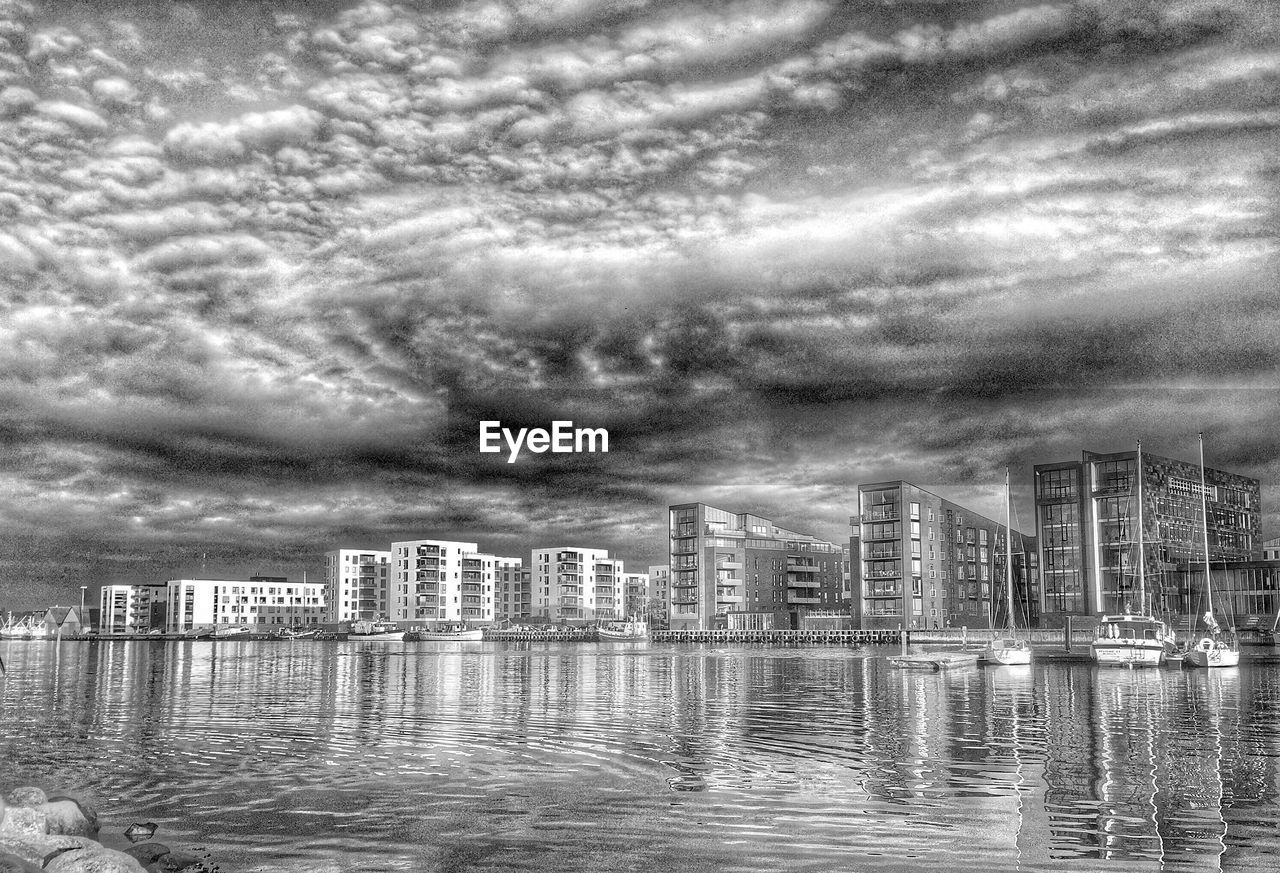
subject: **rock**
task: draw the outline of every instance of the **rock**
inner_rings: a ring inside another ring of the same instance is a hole
[[[98,833],[97,821],[92,821],[85,816],[80,805],[74,799],[66,798],[46,802],[40,809],[45,814],[47,831],[51,834],[78,835],[92,837]]]
[[[44,836],[47,832],[47,825],[43,811],[28,807],[10,806],[5,810],[4,818],[0,822],[0,841],[9,836]]]
[[[149,873],[135,858],[127,854],[107,848],[87,848],[64,852],[51,859],[43,868],[50,873]]]
[[[173,851],[164,843],[149,842],[130,847],[124,851],[139,861],[149,873],[178,873],[185,870],[200,869],[201,860],[195,856]]]
[[[43,868],[35,864],[29,862],[23,858],[7,852],[0,852],[0,873],[41,873]]]
[[[11,807],[20,807],[37,808],[46,802],[47,798],[45,792],[37,787],[28,786],[12,789],[5,799]]]
[[[101,844],[85,837],[56,835],[40,835],[36,836],[18,837],[14,836],[6,837],[0,836],[0,851],[7,852],[39,865],[44,864],[50,855],[62,850],[84,848],[100,848]]]
[[[65,791],[57,791],[47,796],[47,802],[54,802],[66,800],[74,802],[80,809],[81,813],[90,824],[95,834],[99,829],[99,819],[95,806],[83,795],[77,792]]]
[[[125,853],[133,857],[145,866],[150,865],[158,859],[171,853],[170,849],[167,845],[157,842],[147,842],[124,849]]]

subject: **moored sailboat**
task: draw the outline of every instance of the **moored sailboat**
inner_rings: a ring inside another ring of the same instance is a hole
[[[1205,560],[1207,609],[1204,618],[1208,633],[1189,649],[1185,657],[1185,663],[1193,667],[1232,667],[1238,665],[1240,657],[1238,638],[1233,634],[1223,635],[1214,614],[1208,531],[1207,491],[1204,470],[1203,434],[1199,434],[1200,465],[1200,482]]]
[[[1029,641],[1018,636],[1014,616],[1014,597],[1012,563],[1012,544],[1011,509],[1008,468],[1006,468],[1005,496],[1006,510],[1006,530],[1005,534],[1006,546],[1006,626],[1004,635],[991,640],[982,653],[982,663],[997,665],[1025,665],[1031,663],[1032,651]]]
[[[1139,441],[1135,460],[1137,484],[1138,579],[1139,595],[1138,614],[1128,612],[1128,604],[1124,614],[1102,615],[1094,639],[1091,644],[1091,653],[1098,666],[1158,666],[1164,661],[1166,651],[1172,644],[1173,636],[1166,623],[1147,612],[1145,578],[1145,538],[1143,532],[1142,455]]]
[[[644,618],[633,618],[626,621],[616,621],[601,624],[597,629],[598,639],[603,642],[620,641],[640,641],[649,639],[649,630],[647,622]]]

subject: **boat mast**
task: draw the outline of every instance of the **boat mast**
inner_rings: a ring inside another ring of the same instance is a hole
[[[1139,603],[1138,614],[1146,616],[1147,612],[1145,601],[1145,549],[1143,519],[1143,495],[1142,491],[1143,475],[1141,444],[1140,439],[1137,443],[1136,472],[1138,480],[1137,494],[1138,510],[1137,526],[1138,530],[1138,547]]]
[[[1014,611],[1013,575],[1012,566],[1012,544],[1010,488],[1009,468],[1006,466],[1005,496],[1006,510],[1006,576],[1007,598],[1007,621],[1010,631],[1015,630]]]
[[[1213,617],[1213,604],[1211,584],[1210,554],[1209,549],[1207,508],[1207,490],[1206,485],[1203,452],[1203,432],[1198,433],[1199,449],[1201,496],[1202,506],[1203,534],[1205,553],[1206,583],[1206,599],[1210,616]]]

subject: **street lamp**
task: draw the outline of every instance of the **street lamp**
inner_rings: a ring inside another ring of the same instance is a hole
[[[85,629],[85,601],[86,591],[88,586],[84,585],[80,586],[81,596],[80,611],[78,615],[78,619],[80,624],[79,632],[83,633]]]

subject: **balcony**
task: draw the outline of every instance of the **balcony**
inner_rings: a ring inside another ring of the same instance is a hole
[[[796,605],[816,605],[821,603],[821,598],[815,597],[804,596],[788,591],[786,595],[786,603]]]
[[[478,596],[462,596],[462,602],[464,606],[481,606],[483,603],[483,599]]]
[[[579,598],[583,592],[583,588],[579,585],[560,585],[559,588],[560,593],[566,595],[571,595]]]
[[[418,607],[435,607],[439,605],[439,598],[434,595],[421,595],[415,598],[415,605]],[[365,608],[363,604],[361,604],[361,609]]]
[[[897,520],[901,518],[901,513],[900,508],[896,505],[890,506],[874,507],[869,511],[862,514],[861,519],[862,523],[871,523],[884,521]]]
[[[716,569],[735,570],[743,569],[743,562],[735,560],[718,560],[715,564]]]
[[[479,595],[483,593],[483,586],[479,584],[469,583],[465,583],[461,585],[461,592],[465,595]]]
[[[437,557],[441,554],[439,546],[418,546],[416,550],[417,556],[432,556]]]
[[[461,613],[464,618],[482,618],[484,614],[484,610],[479,608],[462,608]]]
[[[561,607],[570,606],[579,606],[581,602],[581,598],[577,597],[565,597],[561,596],[558,602]]]
[[[483,561],[480,559],[464,558],[461,563],[464,571],[468,570],[481,571],[483,570]]]
[[[877,548],[871,548],[864,551],[864,560],[887,560],[898,559],[903,556],[903,551],[900,545],[888,548],[883,547]]]
[[[795,563],[788,561],[786,568],[788,572],[793,572],[816,573],[819,569],[815,564]]]
[[[677,591],[673,592],[671,602],[677,604],[694,604],[698,602],[698,595],[697,590],[692,590]]]
[[[441,574],[437,571],[431,570],[420,570],[415,575],[415,581],[422,582],[439,582]]]
[[[595,596],[613,596],[617,593],[615,587],[611,586],[596,586],[594,590]]]
[[[422,582],[415,585],[415,593],[420,594],[439,594],[440,586],[438,582]]]
[[[790,577],[786,582],[787,588],[815,589],[821,587],[821,583],[814,579],[803,577]]]
[[[717,604],[724,603],[735,603],[740,604],[744,602],[744,595],[735,589],[717,589],[716,596]]]

